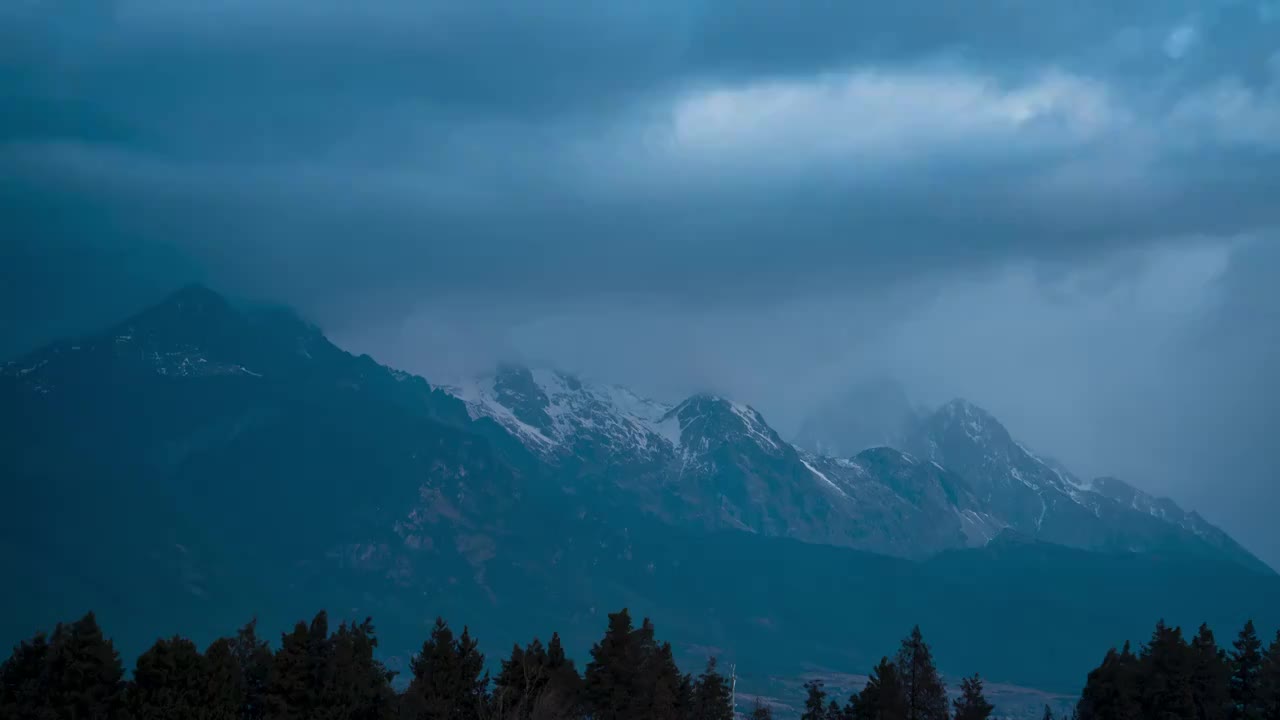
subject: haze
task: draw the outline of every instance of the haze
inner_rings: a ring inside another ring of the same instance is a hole
[[[962,395],[996,413],[1022,440],[1085,474],[1114,474],[1201,511],[1273,565],[1280,565],[1276,444],[1280,373],[1280,3],[1268,2],[889,3],[661,2],[615,4],[287,0],[127,0],[53,3],[34,0],[0,6],[0,354],[11,358],[53,338],[93,330],[193,279],[242,297],[294,305],[346,347],[439,381],[483,370],[504,359],[561,367],[667,398],[708,389],[752,403],[785,433],[827,399],[860,380],[892,375],[922,404]]]

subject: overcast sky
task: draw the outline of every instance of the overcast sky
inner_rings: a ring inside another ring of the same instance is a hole
[[[1175,0],[796,2],[761,0],[612,2],[373,0],[11,0],[0,4],[0,354],[11,357],[53,337],[98,327],[192,279],[240,296],[293,304],[345,346],[436,379],[478,371],[504,358],[563,367],[669,398],[704,388],[749,401],[787,432],[827,396],[867,376],[895,375],[922,404],[962,395],[990,409],[1030,444],[1088,474],[1112,473],[1201,510],[1273,564],[1279,564],[1280,279],[1280,1],[1194,2]]]

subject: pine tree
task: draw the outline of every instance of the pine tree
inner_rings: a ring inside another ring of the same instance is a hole
[[[903,640],[897,659],[897,671],[905,690],[907,720],[945,720],[948,716],[948,702],[945,688],[933,662],[930,651],[917,625],[908,637]]]
[[[872,671],[864,688],[857,694],[851,698],[845,712],[846,716],[855,720],[904,720],[907,716],[907,706],[906,691],[899,676],[897,666],[885,656]]]
[[[1159,718],[1166,720],[1195,720],[1196,710],[1192,685],[1192,658],[1190,649],[1184,640],[1179,628],[1167,626],[1162,620],[1157,623],[1151,639],[1141,653],[1139,670],[1141,678],[1139,701],[1144,717]]]
[[[1047,703],[1044,707],[1044,712],[1042,716],[1042,720],[1054,720],[1054,716],[1050,707]]]
[[[21,642],[14,650],[10,658],[0,665],[0,717],[18,720],[37,720],[48,710],[46,691],[48,677],[45,672],[49,658],[49,644],[44,633],[39,633],[32,640]]]
[[[681,676],[678,692],[678,717],[685,719],[692,718],[694,710],[696,684],[695,680],[691,674],[687,673]]]
[[[265,717],[271,720],[310,720],[324,712],[323,696],[325,679],[331,645],[329,640],[327,614],[321,610],[309,625],[299,621],[292,632],[282,636],[281,646],[274,656],[267,684]]]
[[[104,636],[92,612],[70,625],[59,624],[48,638],[42,633],[16,647],[11,657],[0,666],[0,717],[22,720],[44,720],[52,718],[74,718],[78,720],[105,720],[125,716],[125,690],[123,666],[112,642]]]
[[[420,720],[447,717],[454,701],[456,668],[453,633],[442,618],[437,618],[429,637],[424,643],[421,650],[411,661],[412,680],[402,699],[402,717]]]
[[[438,618],[429,638],[411,664],[413,679],[402,700],[401,718],[416,720],[476,720],[486,714],[488,677],[483,671],[485,658],[477,651],[477,644],[466,627],[457,640],[442,618]]]
[[[377,641],[371,618],[366,618],[360,625],[342,623],[338,630],[329,640],[328,665],[324,670],[324,682],[321,694],[326,715],[345,720],[391,720],[396,716],[397,699],[391,687],[391,681],[395,673],[388,671],[382,663],[374,657]]]
[[[806,698],[803,712],[800,720],[826,720],[827,696],[823,681],[819,679],[813,679],[805,682]]]
[[[674,710],[675,699],[674,692],[659,697],[659,652],[653,624],[649,618],[644,618],[640,627],[633,630],[630,640],[630,650],[633,655],[631,662],[634,671],[629,679],[631,701],[626,713],[629,718],[646,718],[661,715],[668,718]]]
[[[1260,720],[1262,716],[1260,679],[1262,664],[1262,644],[1256,633],[1253,622],[1249,619],[1233,644],[1233,651],[1230,657],[1231,676],[1230,681],[1231,708],[1228,717],[1232,720]]]
[[[624,608],[617,613],[609,613],[605,636],[591,649],[591,657],[584,674],[584,701],[593,720],[627,720],[631,704],[633,679],[638,669],[638,657],[632,623],[628,610]]]
[[[1263,659],[1260,675],[1260,689],[1263,720],[1280,720],[1280,630],[1277,630],[1276,636],[1271,643]]]
[[[241,709],[242,720],[262,720],[266,715],[266,686],[271,674],[271,665],[276,659],[268,643],[257,637],[257,620],[251,620],[248,624],[243,626],[229,644],[229,650],[236,661],[237,685],[242,704]]]
[[[205,662],[204,694],[207,702],[209,720],[238,720],[249,717],[245,710],[245,690],[240,668],[234,653],[233,640],[226,638],[221,638],[211,643],[204,653]]]
[[[1190,644],[1191,664],[1191,689],[1197,720],[1224,720],[1227,714],[1230,697],[1229,679],[1230,672],[1225,654],[1219,647],[1212,631],[1207,624],[1202,624],[1196,636]]]
[[[577,709],[577,673],[564,656],[558,635],[553,635],[549,649],[544,649],[540,641],[535,638],[525,649],[514,645],[510,659],[502,661],[500,674],[495,679],[490,716],[496,720],[556,720],[575,716]]]
[[[97,720],[116,717],[121,713],[124,703],[123,665],[111,641],[105,638],[93,614],[89,613],[82,619],[68,626],[60,624],[55,630],[49,644],[41,690],[43,697],[41,704],[55,715],[86,720]]]
[[[1138,697],[1139,691],[1138,660],[1131,651],[1130,646],[1127,642],[1119,653],[1113,648],[1108,651],[1099,667],[1090,672],[1076,711],[1079,720],[1138,720],[1142,717]]]
[[[646,716],[655,720],[684,720],[692,710],[693,697],[682,697],[682,686],[684,679],[675,662],[671,645],[664,642],[659,646],[652,660],[651,702]]]
[[[454,720],[478,720],[483,716],[488,699],[488,690],[489,678],[484,669],[485,661],[484,655],[478,651],[478,641],[471,636],[468,627],[464,626],[463,631],[456,642],[455,651],[459,673],[457,686],[460,705],[454,715]]]
[[[731,694],[728,680],[718,672],[716,658],[710,657],[704,671],[697,680],[694,692],[694,711],[692,716],[694,720],[733,720],[734,714],[731,704]]]
[[[963,679],[961,683],[961,696],[954,701],[954,720],[987,720],[995,708],[986,699],[983,692],[983,682],[980,676],[976,674],[972,677]]]
[[[181,637],[159,640],[137,659],[132,681],[127,687],[127,705],[134,720],[167,720],[171,718],[193,718],[204,715],[210,710],[209,683],[209,671],[205,659],[191,641]]]
[[[534,687],[542,681],[541,664],[534,653],[542,650],[540,642],[535,639],[530,645],[528,653],[517,644],[513,645],[509,659],[500,661],[500,670],[494,681],[491,709],[496,720],[524,720],[529,717]]]
[[[547,647],[546,664],[548,675],[548,682],[534,707],[533,720],[564,720],[580,717],[582,680],[572,660],[566,657],[558,633],[553,633]],[[671,646],[667,646],[668,657]]]

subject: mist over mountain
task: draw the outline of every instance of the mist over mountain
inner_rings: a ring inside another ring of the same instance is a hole
[[[901,447],[911,425],[923,410],[912,407],[902,383],[890,378],[879,378],[860,382],[845,390],[831,393],[819,406],[802,421],[795,439],[796,444],[816,453],[837,456],[848,456],[872,447],[883,446]]]

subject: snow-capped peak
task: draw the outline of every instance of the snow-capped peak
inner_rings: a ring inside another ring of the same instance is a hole
[[[670,411],[671,415],[679,418],[682,438],[688,435],[700,437],[702,445],[707,445],[709,441],[731,441],[736,437],[744,437],[769,454],[779,454],[791,449],[768,424],[760,413],[751,406],[710,394],[697,394],[687,399]]]
[[[588,382],[574,375],[556,370],[503,365],[494,374],[442,387],[464,402],[473,418],[487,417],[500,424],[534,450],[552,456],[569,451],[576,442],[588,442],[614,452],[633,452],[651,454],[675,443],[663,419],[671,408],[665,404],[644,398],[623,387]]]
[[[697,453],[703,448],[737,437],[744,438],[767,453],[779,456],[790,448],[753,407],[712,394],[696,394],[673,406],[641,396],[625,387],[589,382],[567,372],[505,365],[490,375],[441,387],[464,402],[474,420],[485,416],[500,424],[538,453],[552,457],[573,452],[583,442],[616,454],[651,456],[665,452]]]

